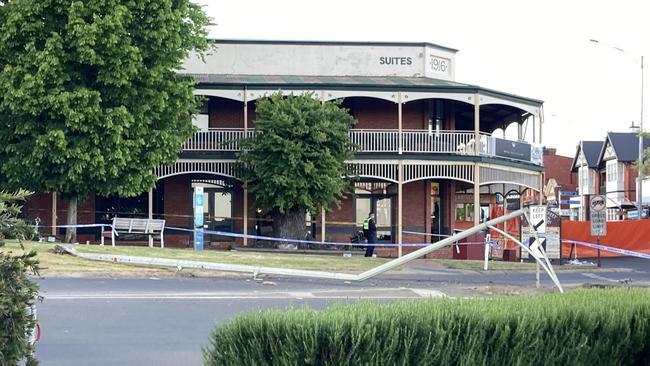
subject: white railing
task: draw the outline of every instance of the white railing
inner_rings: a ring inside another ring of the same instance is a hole
[[[438,131],[418,130],[402,130],[402,136],[401,151],[405,153],[436,153],[447,154],[476,155],[474,146],[475,142],[473,131],[454,131],[442,130]],[[183,151],[216,151],[235,152],[240,150],[240,140],[245,137],[243,128],[216,128],[196,133],[184,144]],[[356,152],[365,153],[398,153],[400,149],[400,137],[397,129],[354,129],[349,132],[350,140],[357,148]],[[479,154],[485,156],[494,156],[493,145],[493,137],[481,132]],[[252,137],[255,129],[249,128],[246,137]]]
[[[397,152],[399,148],[399,135],[398,130],[383,130],[375,129],[371,130],[353,129],[349,133],[353,145],[357,146],[359,152]]]
[[[244,138],[244,129],[236,128],[216,128],[205,131],[201,131],[196,133],[184,144],[183,149],[185,151],[240,151],[240,140]],[[252,137],[253,129],[248,129],[248,135]]]

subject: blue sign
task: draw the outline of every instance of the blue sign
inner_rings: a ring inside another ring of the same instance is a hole
[[[565,192],[566,191],[561,191],[560,194],[560,196],[569,196],[567,197],[577,196],[577,192],[573,192],[569,191]]]
[[[194,250],[197,251],[202,251],[204,248],[204,232],[202,228],[200,229],[196,229],[194,232]]]
[[[203,187],[195,187],[195,195],[194,203],[195,201],[194,214],[194,226],[203,228],[204,204],[204,198]]]
[[[204,196],[203,187],[195,187],[194,198],[194,229],[194,250],[199,251],[203,250],[204,244],[204,234],[203,229],[204,219],[203,221],[204,213]]]

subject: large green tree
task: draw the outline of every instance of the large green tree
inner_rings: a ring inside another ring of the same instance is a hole
[[[274,236],[283,238],[304,239],[306,231],[305,220],[306,212],[318,213],[322,207],[329,208],[332,204],[339,203],[349,185],[350,174],[344,161],[353,158],[353,151],[348,132],[356,122],[352,116],[336,102],[321,103],[310,94],[284,96],[279,92],[268,97],[258,100],[256,106],[255,137],[242,142],[242,151],[239,156],[244,166],[243,177],[255,198],[256,206],[269,211],[273,217]]]
[[[41,192],[59,192],[69,200],[68,224],[76,224],[76,208],[79,200],[94,192],[103,195],[115,194],[133,196],[151,189],[155,183],[152,168],[175,161],[183,143],[193,132],[190,115],[196,111],[198,104],[193,92],[193,79],[175,73],[191,50],[203,51],[207,50],[206,30],[209,20],[200,7],[188,0],[0,0],[0,184],[9,189],[23,188]]]

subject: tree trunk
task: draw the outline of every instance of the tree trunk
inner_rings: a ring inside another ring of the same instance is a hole
[[[77,218],[78,196],[74,194],[69,200],[68,204],[67,217],[67,225],[77,225]],[[65,243],[72,243],[76,242],[76,238],[77,232],[75,227],[67,227],[66,232]]]
[[[273,226],[274,236],[279,238],[305,240],[306,235],[306,223],[305,219],[306,215],[306,210],[295,207],[284,214],[280,213],[278,209],[273,209]],[[297,249],[297,243],[290,243],[277,241],[278,248],[291,249]]]

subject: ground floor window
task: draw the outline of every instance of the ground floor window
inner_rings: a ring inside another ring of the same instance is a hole
[[[393,234],[393,221],[394,219],[393,200],[395,196],[395,189],[394,184],[390,184],[383,182],[357,182],[355,185],[355,222],[358,229],[362,228],[364,220],[367,218],[369,213],[375,213],[375,217],[377,228],[377,240],[392,240]]]

